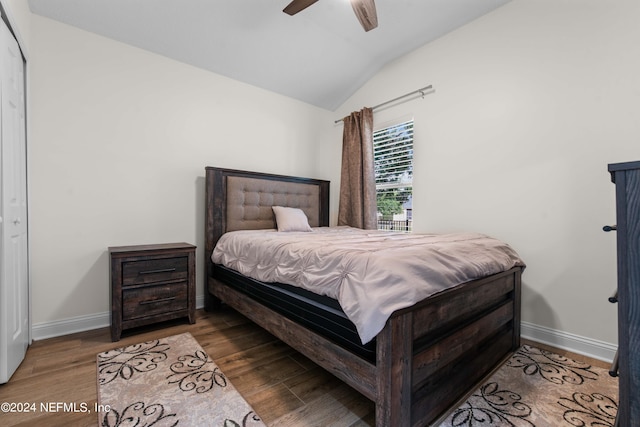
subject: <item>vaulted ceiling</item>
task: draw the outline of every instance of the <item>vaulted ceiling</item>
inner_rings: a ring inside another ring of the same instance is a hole
[[[140,48],[332,111],[337,108],[387,63],[505,4],[511,0],[376,0],[379,27],[366,33],[358,21],[348,0],[321,0],[294,16],[281,12],[290,0],[29,0],[30,9],[34,13]]]

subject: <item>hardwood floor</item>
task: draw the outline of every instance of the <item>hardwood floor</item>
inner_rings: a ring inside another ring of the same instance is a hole
[[[27,352],[26,358],[8,383],[0,386],[0,402],[35,404],[35,411],[20,413],[0,413],[0,426],[94,426],[99,423],[94,409],[97,402],[96,375],[96,354],[111,349],[189,331],[269,426],[374,426],[374,404],[364,397],[231,309],[225,309],[218,313],[209,313],[198,309],[196,325],[180,321],[125,332],[120,342],[111,342],[109,329],[105,328],[34,342]],[[76,403],[77,412],[55,411],[58,403]],[[596,366],[607,367],[607,363],[568,353],[569,357],[584,360]],[[41,409],[41,403],[49,405],[50,413]],[[83,412],[83,403],[90,412]]]
[[[26,358],[8,383],[0,386],[0,403],[5,402],[35,404],[35,411],[22,413],[0,413],[0,426],[98,426],[97,415],[94,411],[97,400],[96,371],[96,354],[110,349],[189,331],[267,424],[271,426],[374,426],[374,404],[364,397],[231,309],[225,309],[219,313],[209,313],[202,310],[197,311],[195,324],[191,325],[184,321],[167,322],[160,326],[141,328],[124,332],[121,341],[111,342],[109,329],[105,328],[34,342],[27,352]],[[47,412],[41,410],[41,402],[55,410],[57,402],[76,403],[79,412]],[[89,412],[82,412],[82,404],[86,404]]]

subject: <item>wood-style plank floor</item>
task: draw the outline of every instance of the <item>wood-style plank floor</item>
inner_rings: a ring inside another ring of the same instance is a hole
[[[34,342],[28,350],[25,359],[8,383],[0,386],[0,402],[36,403],[36,412],[18,413],[0,413],[0,426],[97,426],[99,421],[94,410],[97,400],[96,369],[96,354],[107,350],[189,331],[226,375],[237,389],[269,426],[374,426],[374,404],[370,401],[265,331],[231,309],[224,309],[218,313],[210,313],[198,309],[196,322],[193,326],[184,321],[167,322],[159,325],[124,332],[121,341],[111,342],[109,329],[105,328]],[[90,413],[68,412],[47,413],[40,410],[40,402],[56,402],[77,403],[78,411],[82,410],[81,404],[85,404]]]
[[[21,413],[0,413],[0,426],[98,426],[97,415],[94,411],[97,400],[96,371],[96,354],[110,349],[186,332],[190,332],[264,421],[269,426],[294,426],[298,427],[325,426],[374,426],[374,404],[354,390],[231,309],[224,309],[216,314],[198,310],[196,324],[190,325],[185,321],[178,321],[125,332],[119,342],[111,342],[109,329],[105,328],[34,342],[27,352],[26,358],[8,383],[0,386],[0,402],[35,403],[37,411]],[[79,412],[46,412],[40,410],[40,403],[54,403],[48,407],[55,409],[57,403],[76,403]],[[589,359],[588,363],[606,368],[606,363]],[[83,403],[90,412],[81,412]],[[582,357],[566,354],[575,359]]]

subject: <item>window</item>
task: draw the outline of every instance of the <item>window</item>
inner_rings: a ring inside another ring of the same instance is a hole
[[[385,230],[393,230],[412,231],[412,188],[413,166],[413,120],[380,129],[373,133],[374,157],[378,215],[378,229]]]

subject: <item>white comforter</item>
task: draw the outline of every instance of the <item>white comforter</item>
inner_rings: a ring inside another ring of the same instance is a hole
[[[355,325],[363,343],[367,343],[382,330],[387,320],[394,311],[410,306],[427,297],[454,286],[524,264],[516,252],[507,244],[482,234],[472,233],[444,234],[411,234],[357,229],[349,227],[321,227],[309,232],[278,232],[274,230],[247,230],[230,232],[223,235],[213,251],[212,260],[252,278],[265,282],[278,282],[303,287],[315,293],[326,295],[338,300],[344,312]]]

